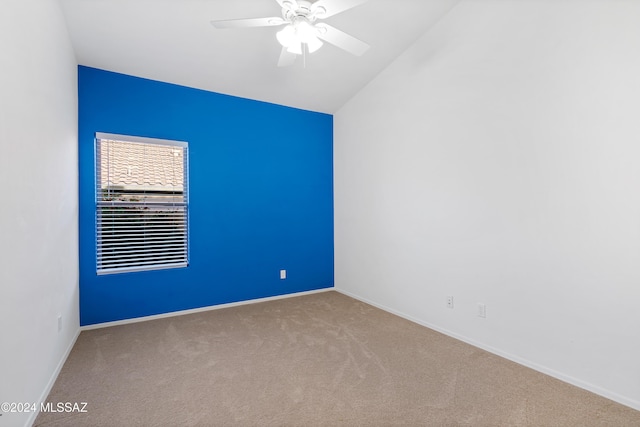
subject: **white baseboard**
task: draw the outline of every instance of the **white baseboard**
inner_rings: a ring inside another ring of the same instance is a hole
[[[289,298],[313,294],[335,290],[334,286],[315,290],[299,292],[294,293],[254,299],[230,303],[209,306],[154,315],[101,323],[83,326],[80,327],[80,331],[97,329],[152,320],[185,315],[209,311],[233,307]]]
[[[38,405],[42,402],[46,402],[45,401],[57,379],[63,367],[81,332],[81,329],[78,329],[73,338],[68,346],[51,376],[38,401]],[[37,417],[40,412],[40,407],[41,406],[37,406],[36,411],[30,413],[30,415],[25,424],[25,427],[31,427],[34,423]]]
[[[504,358],[519,364],[591,392],[636,410],[640,411],[640,401],[632,399],[606,389],[564,374],[555,370],[511,354],[450,331],[433,324],[428,323],[414,317],[351,293],[336,287],[334,290],[345,295],[373,306],[385,311],[446,335]]]

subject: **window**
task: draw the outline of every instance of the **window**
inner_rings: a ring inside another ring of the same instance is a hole
[[[185,142],[96,133],[96,223],[97,273],[102,274],[181,267],[188,266],[188,148]]]

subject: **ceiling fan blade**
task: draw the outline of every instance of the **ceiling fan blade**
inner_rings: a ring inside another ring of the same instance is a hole
[[[285,67],[293,65],[295,61],[297,55],[288,51],[287,47],[283,47],[281,51],[280,58],[279,57],[278,67]]]
[[[319,23],[314,26],[318,29],[317,37],[352,54],[358,56],[362,55],[371,47],[364,42],[325,23]]]
[[[211,23],[215,28],[220,29],[245,28],[254,27],[262,27],[277,26],[285,24],[285,22],[282,18],[278,17],[270,17],[266,18],[237,19],[227,20],[211,21]]]
[[[317,15],[317,17],[323,19],[340,13],[352,8],[361,5],[369,0],[319,0],[312,5],[312,9]]]

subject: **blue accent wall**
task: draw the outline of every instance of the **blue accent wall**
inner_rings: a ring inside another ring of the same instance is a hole
[[[333,116],[220,94],[79,66],[79,167],[80,303],[81,325],[87,325],[330,287],[333,283]],[[188,268],[106,275],[96,275],[94,141],[96,132],[101,132],[185,141],[189,142],[190,204],[190,264]],[[287,269],[287,280],[279,280],[279,269]]]

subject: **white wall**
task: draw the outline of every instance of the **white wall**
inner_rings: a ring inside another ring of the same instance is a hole
[[[335,115],[335,273],[337,289],[583,387],[640,410],[640,1],[464,0]],[[487,319],[476,317],[477,302],[486,303]],[[444,307],[447,294],[456,297],[454,310]]]
[[[0,181],[2,187],[0,220],[0,402],[36,402],[43,397],[79,330],[78,299],[78,236],[77,133],[77,67],[58,0],[2,0],[0,8]],[[5,414],[0,415],[0,426],[25,425],[33,420],[31,414]],[[59,334],[57,327],[57,316],[62,314],[63,328]]]

